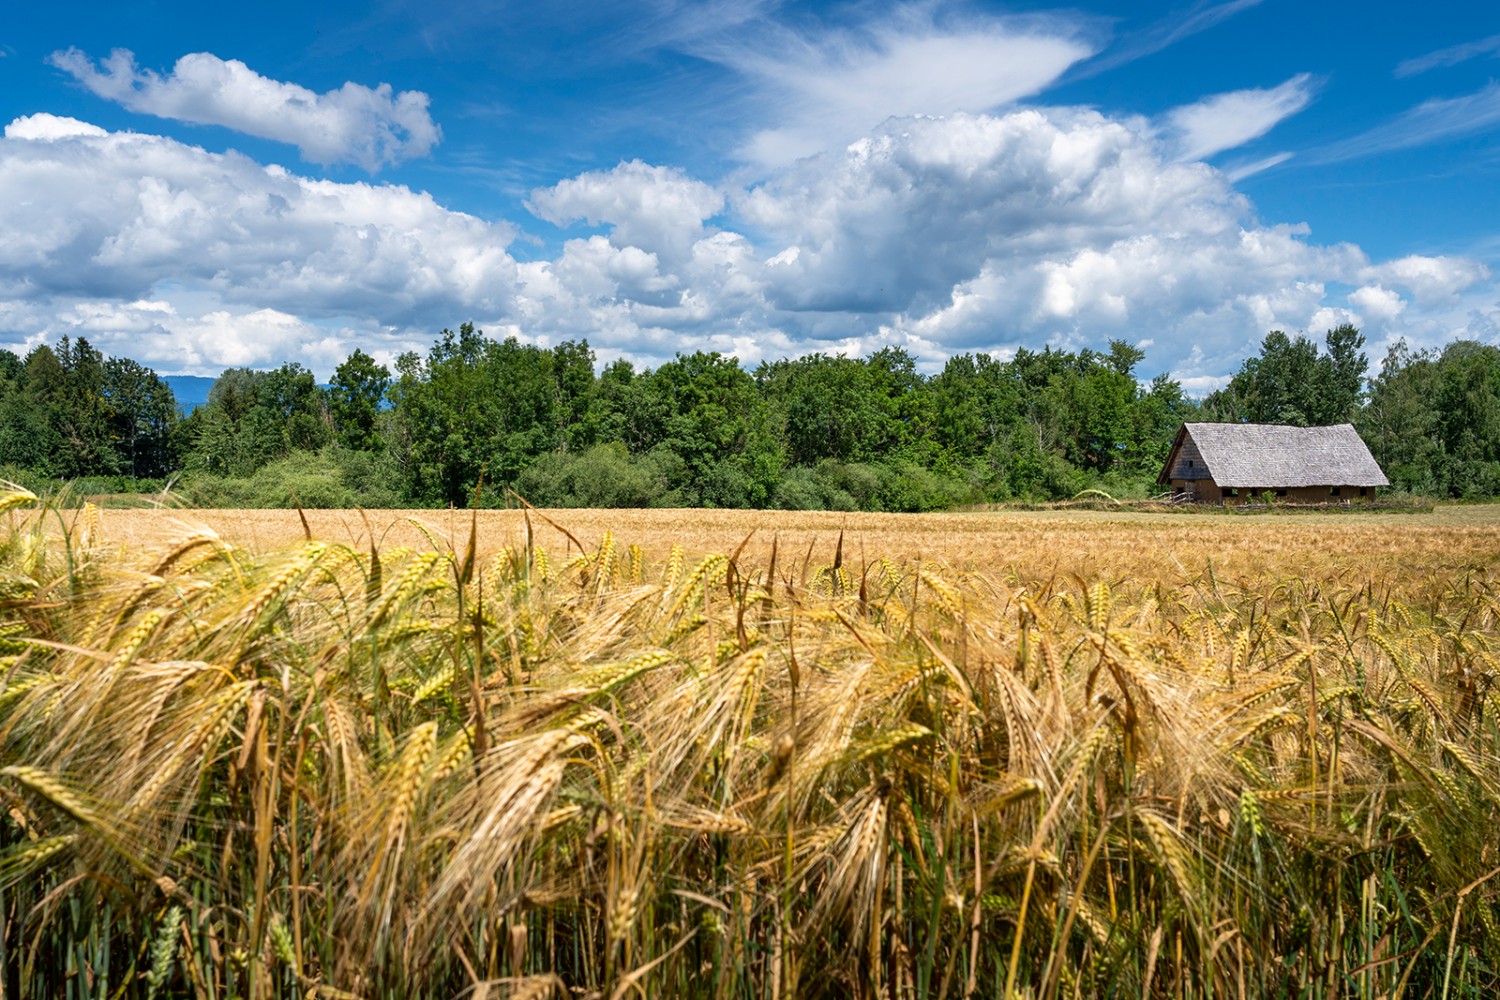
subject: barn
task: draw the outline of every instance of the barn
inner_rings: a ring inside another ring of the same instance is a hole
[[[1267,494],[1281,501],[1301,503],[1346,503],[1372,500],[1376,488],[1390,483],[1351,424],[1314,427],[1254,424],[1185,422],[1179,430],[1157,482],[1197,502],[1233,504],[1263,499]]]

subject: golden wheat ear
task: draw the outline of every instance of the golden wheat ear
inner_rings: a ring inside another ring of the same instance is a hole
[[[991,576],[939,564],[867,557],[853,572],[854,519],[839,550],[826,519],[808,546],[772,536],[770,562],[757,564],[752,541],[730,559],[686,547],[683,531],[632,547],[624,514],[591,521],[556,562],[530,538],[493,553],[427,529],[428,548],[345,546],[290,535],[285,549],[233,548],[208,530],[173,529],[158,546],[82,551],[69,520],[16,511],[0,541],[0,887],[22,951],[6,971],[22,995],[289,996],[830,996],[1495,995],[1500,923],[1493,830],[1500,822],[1493,677],[1500,640],[1496,572],[1423,555],[1416,528],[1363,534],[1362,549],[1414,553],[1426,568],[1396,576],[1379,561],[1329,559],[1327,527],[1258,533],[1238,521],[1196,519],[1172,539],[1183,566],[1151,566],[1137,529],[1011,526]],[[1492,536],[1444,536],[1444,552],[1489,552]],[[916,522],[902,518],[886,537],[897,554]]]

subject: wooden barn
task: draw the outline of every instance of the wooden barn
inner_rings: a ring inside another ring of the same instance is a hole
[[[1229,423],[1184,423],[1179,430],[1157,482],[1198,502],[1234,504],[1260,500],[1267,494],[1281,501],[1303,503],[1346,503],[1372,500],[1376,488],[1390,483],[1351,424],[1315,427]]]

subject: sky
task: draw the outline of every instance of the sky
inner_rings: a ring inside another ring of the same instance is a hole
[[[229,367],[302,363],[324,378],[357,347],[387,364],[464,322],[541,346],[586,339],[602,364],[622,357],[647,367],[699,349],[737,356],[745,366],[812,353],[859,355],[899,346],[931,373],[955,353],[1094,348],[1121,338],[1146,350],[1139,374],[1169,373],[1194,394],[1219,386],[1274,328],[1317,338],[1345,321],[1361,327],[1373,363],[1398,339],[1428,349],[1462,338],[1500,342],[1500,4],[1436,0],[1422,5],[1278,0],[848,3],[728,0],[244,3],[90,2],[13,6],[0,19],[0,343],[19,354],[69,335],[167,374],[216,375]]]

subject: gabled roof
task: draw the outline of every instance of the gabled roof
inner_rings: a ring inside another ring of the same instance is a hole
[[[1228,423],[1185,423],[1180,429],[1158,481],[1165,483],[1175,478],[1211,479],[1221,488],[1285,488],[1309,486],[1386,486],[1390,483],[1351,424],[1317,427]],[[1191,475],[1181,466],[1190,454],[1196,461]]]

